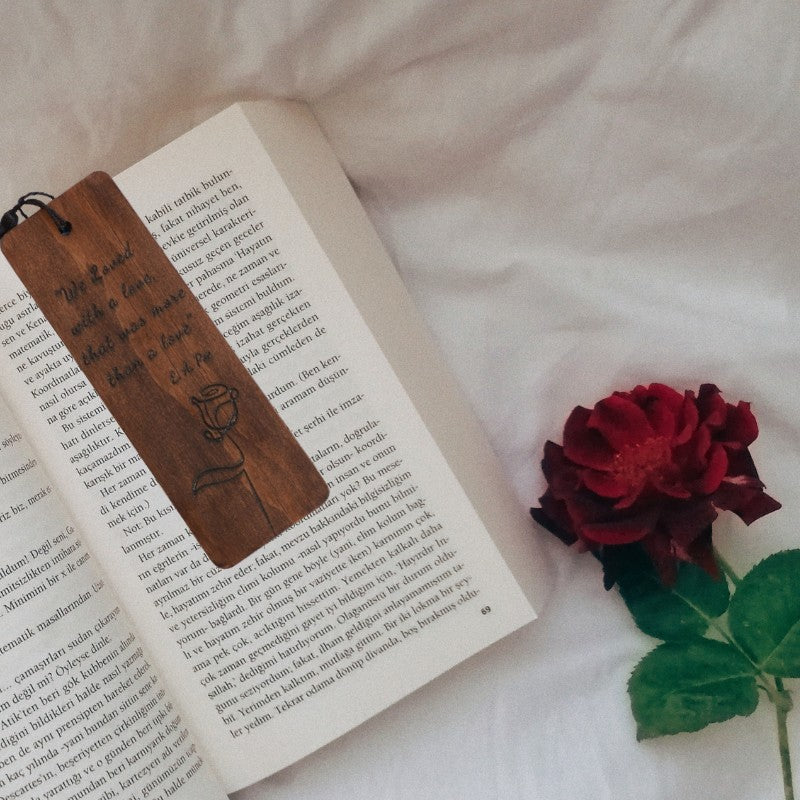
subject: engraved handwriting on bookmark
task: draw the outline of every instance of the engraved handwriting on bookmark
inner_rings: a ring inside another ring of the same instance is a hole
[[[3,252],[39,306],[212,561],[222,567],[231,567],[326,501],[328,486],[110,177],[95,172],[48,205],[49,214],[38,213],[6,232],[1,241]],[[72,224],[68,232],[53,224],[54,214]]]

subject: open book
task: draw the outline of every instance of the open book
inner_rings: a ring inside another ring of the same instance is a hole
[[[392,266],[315,122],[304,108],[284,102],[233,106],[117,177],[118,184],[331,487],[327,503],[234,568],[222,571],[210,563],[5,260],[0,266],[0,798],[175,798],[215,800],[288,766],[532,619],[535,565],[525,558],[528,518],[507,490],[477,424],[451,385]]]

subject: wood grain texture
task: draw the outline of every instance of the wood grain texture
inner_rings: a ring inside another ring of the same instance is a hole
[[[62,235],[46,212],[36,213],[2,238],[2,250],[35,300],[213,563],[230,568],[325,501],[329,487],[110,177],[104,173],[94,173],[52,202],[50,206],[73,225],[70,234]]]

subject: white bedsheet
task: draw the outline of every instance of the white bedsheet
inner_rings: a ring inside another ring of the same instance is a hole
[[[570,409],[641,382],[662,381],[681,389],[715,381],[729,400],[752,400],[762,431],[752,451],[769,491],[785,508],[749,528],[730,520],[714,527],[719,547],[741,571],[780,547],[800,546],[800,424],[798,291],[800,122],[800,7],[792,0],[538,0],[427,0],[84,2],[3,3],[0,9],[0,200],[9,206],[26,190],[60,192],[92,170],[119,171],[233,101],[283,95],[309,101],[464,390],[489,432],[521,506],[533,505],[543,489],[538,463],[545,438],[556,438]],[[754,715],[680,736],[637,744],[624,686],[631,669],[653,643],[635,629],[616,592],[604,593],[594,559],[574,556],[531,524],[556,587],[540,620],[330,746],[238,796],[238,800],[384,799],[623,800],[777,800],[783,797],[772,708],[763,701]],[[800,708],[790,715],[790,740],[800,766]]]

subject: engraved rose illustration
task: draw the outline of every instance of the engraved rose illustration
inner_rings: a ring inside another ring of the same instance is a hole
[[[238,390],[221,383],[208,384],[201,389],[198,396],[192,396],[191,400],[198,411],[206,428],[202,433],[209,442],[219,447],[218,457],[224,453],[228,461],[204,469],[197,473],[192,482],[192,493],[196,495],[207,489],[238,480],[243,483],[243,489],[251,494],[264,517],[270,529],[274,531],[270,518],[245,468],[245,456],[241,447],[231,434],[239,419]]]

